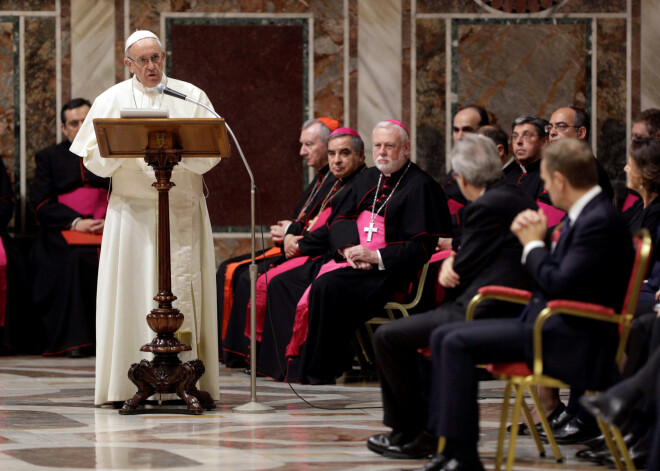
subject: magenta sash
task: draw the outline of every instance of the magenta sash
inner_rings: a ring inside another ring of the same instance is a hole
[[[302,256],[288,260],[281,264],[268,270],[257,279],[256,286],[256,337],[257,341],[261,341],[265,316],[265,312],[267,303],[267,288],[269,283],[280,274],[302,265],[308,261],[310,257]],[[251,306],[251,300],[249,300],[247,308],[245,329],[244,334],[251,339],[251,318],[250,314]]]
[[[459,210],[464,207],[464,205],[457,201],[452,199],[448,199],[447,201],[447,205],[451,215],[457,214]]]
[[[307,288],[296,307],[294,326],[291,340],[286,349],[286,356],[298,356],[307,336],[309,316],[309,296],[311,288],[311,284]],[[374,220],[374,226],[377,230],[372,233],[371,241],[367,241],[368,233],[365,229],[369,227],[371,220],[371,212],[367,211],[363,211],[358,217],[356,223],[360,239],[360,244],[365,247],[371,250],[378,250],[386,247],[384,218],[381,216],[376,216]],[[350,266],[349,262],[337,262],[333,260],[322,266],[316,278],[335,270]]]
[[[58,202],[64,204],[85,216],[90,216],[94,219],[104,219],[106,214],[108,202],[107,201],[107,190],[98,188],[80,187],[68,193],[62,194],[58,196]]]
[[[629,192],[627,195],[621,210],[621,212],[625,212],[630,209],[639,198],[638,196],[634,194]]]
[[[321,212],[315,220],[310,220],[307,224],[311,224],[308,229],[308,232],[311,232],[317,229],[326,223],[332,211],[332,207],[327,207]]]
[[[296,257],[285,262],[276,267],[273,267],[257,279],[256,288],[256,322],[257,341],[261,341],[267,301],[267,291],[268,283],[274,278],[280,274],[302,265],[308,261],[310,257]],[[332,209],[329,207],[324,209],[312,223],[307,232],[311,232],[325,224],[330,216]],[[250,330],[251,324],[251,318],[250,314],[251,304],[251,299],[247,307],[246,317],[247,321],[244,333],[248,338],[251,338]]]
[[[563,211],[539,200],[536,201],[539,208],[543,211],[546,216],[547,220],[547,227],[553,227],[559,223],[566,213]]]

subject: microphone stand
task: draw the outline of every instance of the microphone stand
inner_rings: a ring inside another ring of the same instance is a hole
[[[250,370],[251,392],[250,401],[242,405],[233,408],[233,412],[238,413],[252,414],[274,412],[276,410],[272,407],[258,402],[256,388],[256,372],[257,368],[256,357],[257,348],[256,343],[256,288],[257,270],[255,248],[255,193],[256,187],[253,174],[250,167],[236,138],[230,127],[225,121],[226,128],[237,148],[246,169],[249,175],[251,184],[251,198],[250,202],[251,216],[251,261],[249,269],[251,305],[250,314],[251,327],[250,331],[251,335],[250,344]],[[218,118],[222,119],[220,115],[211,108],[206,105],[177,92],[173,93],[167,93],[171,90],[163,86],[162,92],[169,95],[182,99],[203,107]]]

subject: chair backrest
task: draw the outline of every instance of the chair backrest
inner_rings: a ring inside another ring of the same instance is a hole
[[[648,229],[642,229],[633,237],[633,243],[635,252],[635,256],[627,289],[621,312],[620,331],[620,339],[616,357],[617,364],[621,365],[623,359],[631,324],[638,305],[639,297],[648,269],[652,246],[652,241]]]

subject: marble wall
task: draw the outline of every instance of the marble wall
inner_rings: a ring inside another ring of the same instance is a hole
[[[472,102],[486,106],[506,129],[518,114],[534,113],[547,118],[554,108],[569,103],[586,107],[593,115],[592,144],[598,155],[614,173],[621,171],[632,116],[642,108],[660,105],[660,87],[653,59],[658,42],[654,24],[660,17],[660,10],[653,0],[542,0],[521,2],[505,0],[209,0],[105,0],[90,3],[85,0],[7,0],[0,4],[0,153],[15,186],[19,203],[14,231],[28,234],[31,230],[27,190],[34,172],[33,153],[60,138],[58,108],[73,95],[95,96],[110,85],[127,77],[122,61],[124,38],[137,28],[152,29],[174,50],[169,60],[172,73],[196,83],[217,76],[222,80],[202,85],[250,152],[265,180],[262,191],[271,205],[264,211],[263,226],[290,213],[290,200],[309,178],[297,156],[297,127],[309,116],[329,115],[341,119],[343,124],[358,128],[368,138],[372,124],[381,118],[398,117],[409,124],[414,144],[413,159],[437,178],[445,173],[452,114],[460,107]],[[244,193],[238,206],[221,204],[212,210],[219,260],[246,249],[245,228],[249,224]],[[190,64],[205,65],[204,56],[233,52],[237,43],[275,30],[272,48],[249,46],[254,52],[254,69],[245,69],[252,56],[232,56],[231,65],[244,58],[243,64],[233,70],[224,64],[206,73],[192,70]],[[237,183],[244,178],[235,152],[233,160],[215,175],[208,175],[211,191],[235,193],[222,179]],[[218,38],[240,24],[250,30],[249,34],[225,37],[226,47],[205,38]],[[213,33],[185,33],[177,28],[202,23],[213,29]],[[248,94],[250,87],[273,88],[270,94]],[[274,173],[281,168],[289,177],[287,181]],[[295,192],[282,192],[282,180]],[[289,48],[276,46],[278,40],[291,43]],[[232,90],[230,99],[224,100],[223,90]],[[280,80],[289,71],[291,80]]]
[[[639,47],[639,39],[632,35],[628,45],[628,29],[636,19],[628,13],[626,1],[602,2],[592,1],[534,2],[537,13],[516,14],[516,9],[531,2],[482,1],[462,2],[447,0],[421,0],[417,2],[416,43],[416,95],[417,159],[424,168],[438,178],[447,171],[446,157],[451,147],[450,136],[451,118],[460,107],[475,103],[487,108],[495,120],[509,132],[512,120],[523,114],[534,114],[547,119],[556,108],[568,105],[582,106],[595,117],[592,124],[592,146],[599,157],[602,153],[609,160],[612,173],[621,176],[626,154],[612,155],[611,149],[616,143],[608,141],[613,126],[626,129],[628,116],[634,111],[632,95],[639,96],[639,88],[628,60]],[[544,4],[550,9],[540,11]]]

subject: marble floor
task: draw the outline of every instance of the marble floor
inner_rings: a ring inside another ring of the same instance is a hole
[[[258,401],[276,408],[274,413],[251,415],[234,413],[232,408],[247,402],[250,396],[249,377],[239,370],[221,369],[221,402],[218,409],[198,416],[169,414],[122,416],[116,410],[93,407],[94,360],[21,356],[17,357],[0,357],[0,471],[105,469],[110,470],[140,470],[145,469],[249,471],[264,470],[393,470],[419,467],[424,461],[403,461],[386,459],[367,450],[364,442],[371,434],[382,431],[379,387],[375,381],[340,381],[334,386],[295,386],[297,396],[289,386],[266,379],[258,379]],[[481,454],[487,469],[492,469],[502,383],[492,381],[481,383],[482,426]],[[605,469],[576,460],[575,452],[579,447],[561,446],[566,461],[559,465],[551,458],[539,458],[530,439],[523,436],[519,442],[516,470],[592,470]]]

